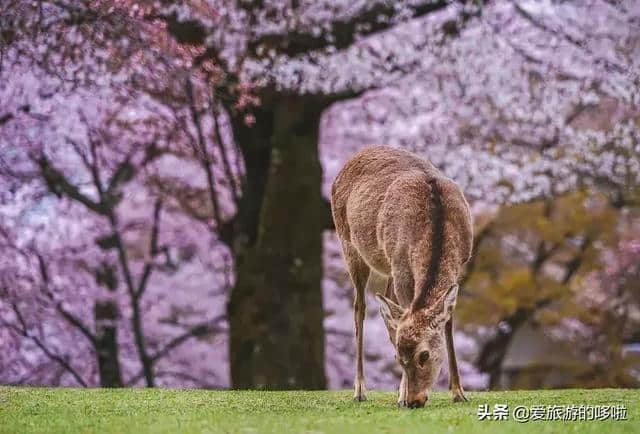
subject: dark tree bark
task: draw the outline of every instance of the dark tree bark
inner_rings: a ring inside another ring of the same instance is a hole
[[[489,385],[490,389],[495,389],[499,387],[500,380],[500,376],[502,372],[502,365],[507,351],[515,333],[527,320],[529,320],[534,312],[532,309],[518,308],[513,314],[501,321],[504,325],[498,328],[496,335],[485,344],[482,349],[477,361],[478,368],[489,375]]]
[[[325,389],[323,312],[321,284],[322,276],[322,233],[327,224],[326,203],[321,193],[322,172],[317,147],[320,116],[328,101],[318,96],[281,95],[263,99],[266,103],[257,115],[256,128],[246,126],[239,120],[234,121],[234,133],[245,157],[247,176],[243,199],[235,226],[234,246],[237,270],[237,282],[232,291],[228,307],[231,377],[234,388],[295,389]]]
[[[96,328],[95,343],[101,387],[123,387],[118,356],[117,333],[118,307],[114,300],[104,300],[95,302],[94,313]]]

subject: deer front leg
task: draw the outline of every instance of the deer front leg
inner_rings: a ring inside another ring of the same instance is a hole
[[[467,399],[464,395],[464,392],[460,383],[460,378],[456,358],[453,337],[453,317],[451,317],[445,325],[445,334],[449,365],[449,375],[450,379],[449,381],[450,389],[452,392],[454,402],[460,402],[467,401]]]
[[[364,289],[356,288],[356,296],[354,306],[354,313],[356,340],[356,376],[354,382],[354,400],[359,401],[366,401],[366,392],[364,376],[364,364],[363,360],[364,354],[363,343],[363,325],[365,316],[366,308]]]
[[[406,398],[407,394],[407,383],[406,374],[403,372],[399,388],[399,394],[398,401],[397,403],[398,407],[405,407],[407,406],[407,402]]]

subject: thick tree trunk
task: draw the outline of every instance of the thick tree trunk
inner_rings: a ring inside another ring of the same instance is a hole
[[[123,387],[118,356],[117,333],[118,307],[114,300],[104,300],[95,302],[94,310],[94,314],[96,326],[95,345],[98,361],[99,374],[101,387]]]
[[[230,357],[232,386],[237,388],[296,389],[323,389],[326,385],[324,370],[324,339],[321,283],[322,277],[322,233],[326,225],[326,203],[321,194],[322,171],[318,155],[317,142],[320,116],[325,104],[313,97],[280,95],[257,116],[256,131],[250,131],[238,121],[234,123],[235,136],[244,153],[247,171],[244,202],[248,194],[254,202],[241,207],[234,232],[236,261],[237,281],[228,305],[230,332]],[[260,178],[267,181],[260,189]]]

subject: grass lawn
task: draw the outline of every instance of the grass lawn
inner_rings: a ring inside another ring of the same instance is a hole
[[[0,387],[0,433],[145,433],[149,432],[186,433],[226,432],[231,433],[256,433],[261,432],[284,433],[294,432],[359,433],[379,432],[390,433],[478,432],[485,433],[520,432],[540,433],[555,432],[595,433],[610,432],[640,433],[640,390],[563,390],[488,392],[467,392],[468,402],[454,404],[447,392],[434,393],[425,408],[414,410],[396,408],[394,392],[369,392],[368,401],[358,404],[351,400],[351,391],[285,392],[123,389],[119,390],[27,388]],[[581,421],[543,421],[515,422],[512,411],[519,405],[526,406],[623,406],[627,408],[627,420]],[[487,403],[491,412],[496,404],[509,404],[508,420],[478,420],[478,406]]]

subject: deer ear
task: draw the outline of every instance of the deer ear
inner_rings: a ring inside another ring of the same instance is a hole
[[[442,306],[443,306],[442,313],[444,317],[444,321],[448,321],[451,317],[456,305],[458,291],[459,287],[458,284],[453,284],[449,289],[443,297]]]
[[[400,319],[404,313],[404,309],[400,306],[389,299],[385,297],[380,294],[376,294],[376,298],[377,298],[380,304],[380,312],[382,316],[389,333],[392,342],[394,341],[398,323]]]

